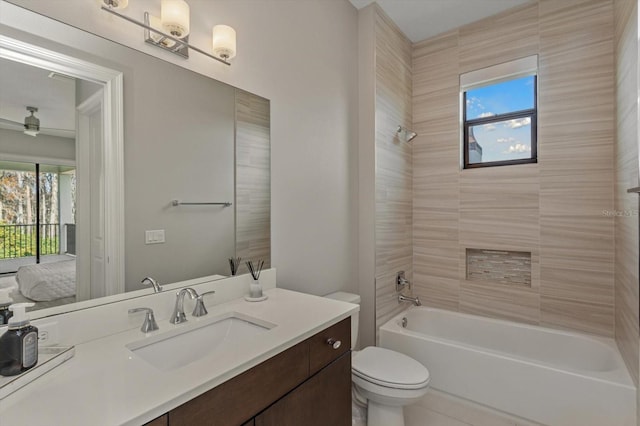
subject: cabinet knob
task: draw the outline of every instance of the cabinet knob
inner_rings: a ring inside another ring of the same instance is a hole
[[[341,342],[340,340],[336,340],[332,338],[328,338],[326,342],[328,345],[332,346],[333,349],[336,350],[341,347]]]

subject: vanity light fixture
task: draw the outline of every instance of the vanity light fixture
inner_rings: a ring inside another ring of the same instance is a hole
[[[161,19],[158,17],[150,15],[145,11],[145,23],[147,23],[153,28],[159,32],[156,32],[145,29],[145,40],[150,43],[160,45],[165,48],[171,48],[176,45],[176,42],[165,37],[161,34],[162,28]],[[147,39],[151,38],[152,42]]]
[[[123,9],[127,7],[128,5],[128,1],[130,0],[100,0],[101,4],[114,9]]]
[[[29,106],[27,106],[27,110],[32,114],[29,116],[25,117],[24,124],[24,134],[35,137],[39,133],[40,129],[40,120],[33,114],[38,111],[38,108]]]
[[[101,9],[132,23],[144,28],[144,37],[146,42],[178,55],[184,58],[188,58],[190,49],[230,66],[228,60],[236,56],[236,36],[234,28],[224,25],[216,25],[213,30],[213,55],[207,52],[189,44],[190,22],[189,13],[190,9],[188,3],[184,0],[161,0],[161,14],[160,18],[151,15],[147,12],[144,13],[144,21],[142,22],[125,15],[118,11],[128,5],[128,0],[101,0]]]

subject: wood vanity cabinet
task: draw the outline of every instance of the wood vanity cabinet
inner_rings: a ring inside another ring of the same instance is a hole
[[[168,426],[168,414],[164,414],[166,415],[161,416],[146,424],[145,426]]]
[[[351,385],[350,318],[346,318],[311,337],[167,413],[169,423],[157,423],[160,425],[179,426],[351,426]],[[341,341],[339,347],[333,347],[335,341]],[[146,425],[151,426],[163,416]]]

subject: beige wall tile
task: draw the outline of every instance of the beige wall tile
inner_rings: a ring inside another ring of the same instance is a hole
[[[424,273],[417,265],[414,274],[414,286],[413,291],[420,299],[423,305],[443,309],[447,309],[455,311],[459,311],[459,291],[460,283],[459,279],[453,279],[434,276],[429,273]]]
[[[596,271],[610,274],[607,281],[612,282],[613,278],[614,260],[613,219],[608,217],[583,217],[578,219],[573,216],[545,216],[540,218],[541,234],[541,264],[543,269],[548,267]]]
[[[602,335],[609,337],[613,337],[613,325],[614,307],[611,305],[587,303],[573,300],[541,296],[541,314],[540,325],[556,328],[567,328]]]
[[[515,250],[530,251],[538,247],[540,231],[538,209],[520,209],[516,208],[502,209],[474,209],[468,208],[460,210],[460,242],[461,246],[480,249]]]
[[[506,62],[538,53],[538,3],[531,3],[521,7],[512,9],[502,13],[462,27],[459,31],[460,44],[459,61],[460,72],[467,72]]]
[[[638,150],[637,95],[638,51],[637,0],[615,0],[614,5],[616,68],[616,81],[617,135],[615,157],[615,209],[621,212],[631,212],[638,210],[638,195],[626,193],[626,189],[638,185]],[[638,385],[639,365],[638,258],[638,216],[617,216],[615,221],[615,336],[619,349],[635,383]]]
[[[396,273],[401,270],[405,271],[408,279],[413,280],[413,265],[412,228],[413,216],[412,167],[412,145],[399,138],[396,131],[398,124],[411,128],[412,124],[412,47],[409,41],[378,6],[374,11],[375,27],[375,67],[376,71],[375,86],[375,126],[376,130],[375,139],[376,174],[375,179],[375,237],[376,265],[375,269],[376,289],[376,333],[379,326],[407,307],[398,303],[395,288]]]
[[[271,247],[270,186],[271,179],[270,170],[270,104],[268,100],[238,89],[235,94],[236,100],[236,198],[235,202],[236,214],[236,255],[244,260],[265,260],[265,267],[271,267]],[[243,262],[241,269],[246,269]]]
[[[413,45],[413,125],[422,134],[413,147],[413,248],[415,292],[432,305],[532,323],[543,323],[556,327],[613,335],[614,218],[603,216],[603,209],[614,209],[615,96],[613,2],[600,0],[553,1],[541,0]],[[460,171],[459,74],[532,54],[539,54],[538,164]],[[490,283],[473,285],[465,281],[465,248],[519,250],[532,252],[532,286],[525,291]],[[445,258],[453,253],[457,241],[458,285],[454,280],[455,263]],[[595,314],[586,314],[586,306],[594,306]],[[628,171],[623,178],[629,180],[634,177]],[[631,118],[635,113],[627,108],[626,113]]]
[[[473,314],[533,324],[538,324],[540,315],[540,297],[536,290],[515,286],[503,285],[492,283],[482,284],[475,282],[462,281],[460,289],[460,311]]]
[[[527,164],[515,166],[481,168],[483,169],[469,169],[461,172],[459,181],[460,209],[487,210],[530,209],[537,212],[539,205],[539,198],[540,184],[539,169],[537,164]]]
[[[415,237],[413,254],[414,258],[414,274],[421,274],[436,277],[455,279],[459,277],[458,247],[458,242],[453,240],[448,241],[444,240],[435,242],[434,240],[422,239]],[[414,276],[414,281],[418,278]]]

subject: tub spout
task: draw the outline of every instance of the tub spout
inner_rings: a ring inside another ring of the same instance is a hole
[[[416,295],[415,299],[414,297],[404,296],[403,294],[399,294],[398,297],[398,302],[410,302],[414,304],[416,306],[422,306],[422,304],[418,297]]]

